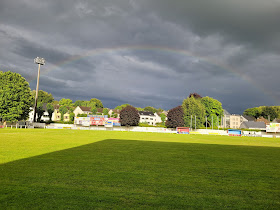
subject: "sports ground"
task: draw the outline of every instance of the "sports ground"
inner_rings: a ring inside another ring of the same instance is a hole
[[[0,209],[95,209],[184,209],[189,208],[222,209],[226,208],[235,209],[247,208],[252,209],[280,209],[280,139],[270,138],[193,135],[103,131],[24,129],[0,129]]]

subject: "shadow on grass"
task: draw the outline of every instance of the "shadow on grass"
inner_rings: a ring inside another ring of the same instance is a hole
[[[43,208],[47,209],[54,208],[86,209],[93,208],[164,208],[168,209],[175,208],[181,209],[190,208],[251,208],[255,209],[272,208],[280,209],[280,148],[218,145],[197,144],[154,142],[127,140],[116,140],[112,139],[78,147],[20,160],[0,165],[0,208]]]

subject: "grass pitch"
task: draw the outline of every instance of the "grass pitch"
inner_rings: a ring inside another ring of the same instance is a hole
[[[56,208],[85,209],[98,208],[102,209],[115,208],[181,209],[190,208],[225,208],[238,209],[242,208],[259,209],[280,209],[280,139],[190,135],[101,131],[45,130],[12,130],[2,129],[0,135],[0,209],[45,209]]]

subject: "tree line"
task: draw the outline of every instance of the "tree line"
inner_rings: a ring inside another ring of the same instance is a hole
[[[270,121],[272,121],[277,118],[280,118],[280,106],[258,106],[260,107],[255,107],[246,109],[243,113],[243,115],[251,116],[257,119],[258,118],[262,117]]]
[[[181,105],[174,108],[170,109],[167,115],[167,119],[165,123],[166,127],[172,128],[185,126],[188,127],[203,127],[220,124],[223,113],[222,103],[217,100],[207,96],[203,97],[196,93],[192,93],[185,99],[184,99]],[[0,71],[0,121],[6,121],[13,122],[28,119],[30,108],[34,106],[35,91],[30,90],[29,84],[20,74],[9,71],[5,72]],[[59,107],[59,111],[62,116],[62,121],[65,113],[69,113],[72,122],[75,116],[73,112],[76,106],[81,106],[90,107],[93,114],[101,114],[108,115],[109,109],[105,108],[100,100],[95,98],[88,100],[77,100],[74,102],[70,99],[63,98],[59,101],[55,101],[51,93],[39,90],[38,94],[37,113],[39,122],[44,113],[45,109],[51,117],[57,104]],[[164,122],[166,117],[163,109],[150,106],[144,108],[136,107],[136,108],[128,104],[122,104],[122,105],[115,107],[115,110],[120,110],[122,125],[132,125],[139,124],[138,111],[147,111],[159,114]],[[243,114],[257,118],[262,117],[272,120],[276,118],[280,118],[280,106],[261,106],[252,108],[246,109]],[[112,117],[116,117],[118,113],[113,113]],[[101,113],[98,112],[99,108],[103,108]],[[129,119],[125,117],[131,117],[134,119]]]
[[[220,123],[223,112],[222,104],[217,100],[207,96],[203,97],[196,93],[191,93],[188,98],[183,101],[181,105],[170,110],[167,115],[167,120],[164,125],[169,128],[184,127],[200,127],[209,126],[213,123],[214,124]],[[120,119],[121,125],[128,126],[138,126],[140,119],[137,108],[130,105],[128,105],[122,109],[120,113]]]
[[[30,108],[34,107],[36,91],[35,90],[31,91],[29,84],[20,74],[9,71],[5,72],[0,71],[0,121],[15,122],[15,121],[26,120],[29,116]],[[38,90],[37,110],[37,120],[39,123],[45,111],[47,111],[51,122],[51,117],[55,109],[58,108],[61,115],[61,120],[63,120],[63,116],[67,113],[69,113],[71,122],[73,121],[75,116],[73,112],[76,107],[79,106],[90,107],[92,114],[100,114],[109,115],[109,109],[104,107],[102,101],[96,98],[93,98],[89,100],[77,100],[74,102],[70,99],[63,98],[59,101],[54,100],[53,95],[42,90]],[[144,108],[136,108],[139,110],[157,112],[162,112],[164,109],[157,109],[153,107],[149,106]],[[128,104],[124,104],[119,106],[115,107],[115,109],[120,111],[127,106],[131,106]],[[111,117],[116,117],[119,115],[113,112]],[[97,111],[102,108],[102,113]]]
[[[222,103],[215,99],[207,96],[202,98],[198,93],[191,93],[187,98],[183,100],[182,105],[176,107],[170,110],[167,115],[166,127],[172,128],[181,127],[187,127],[198,128],[209,127],[214,125],[216,126],[221,123],[221,117],[223,116],[223,112]]]

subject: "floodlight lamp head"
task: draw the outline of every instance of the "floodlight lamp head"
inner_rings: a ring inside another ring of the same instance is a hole
[[[34,63],[42,65],[46,64],[45,63],[45,59],[43,58],[38,57],[34,59]]]

